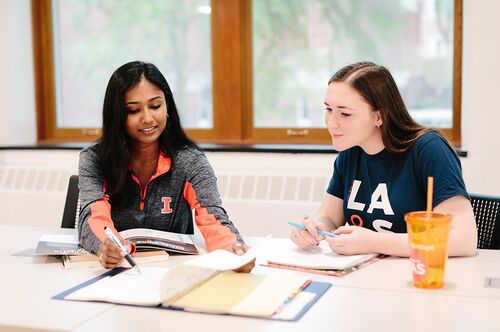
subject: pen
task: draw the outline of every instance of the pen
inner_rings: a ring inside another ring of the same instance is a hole
[[[336,237],[339,236],[339,235],[326,231],[318,229],[316,229],[317,233],[320,235],[332,237]],[[307,230],[307,228],[305,225],[297,223],[292,221],[288,221],[288,224],[294,227],[296,227],[303,230]]]
[[[275,313],[279,313],[283,311],[283,309],[293,301],[298,295],[299,294],[311,283],[311,279],[307,279],[305,283],[302,284],[299,288],[294,290],[285,300],[278,308]]]
[[[141,272],[139,268],[139,267],[135,261],[127,250],[113,232],[107,227],[105,227],[105,232],[108,238],[114,242],[122,251],[126,253],[125,258],[128,262],[133,268],[135,267],[140,274]]]

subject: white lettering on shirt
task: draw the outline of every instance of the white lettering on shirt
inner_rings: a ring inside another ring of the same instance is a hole
[[[351,192],[348,199],[347,208],[355,210],[362,211],[364,210],[365,204],[361,203],[355,201],[355,198],[358,192],[361,185],[361,181],[357,180],[354,180],[351,188]]]
[[[391,229],[393,225],[394,224],[390,222],[385,220],[379,219],[377,219],[372,222],[373,229],[374,228],[377,232],[386,233],[394,233],[389,229]]]
[[[380,183],[372,194],[371,199],[370,205],[368,209],[367,213],[372,213],[374,209],[382,209],[386,215],[395,215],[392,208],[388,197],[387,186],[385,183]]]

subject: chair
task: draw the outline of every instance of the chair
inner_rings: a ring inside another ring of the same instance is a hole
[[[79,219],[80,202],[79,197],[79,189],[78,187],[79,179],[78,175],[71,175],[69,181],[68,188],[65,203],[64,210],[61,224],[61,228],[77,228]]]
[[[476,194],[470,194],[471,202],[473,209],[477,227],[478,235],[478,249],[500,249],[500,197],[480,195]]]

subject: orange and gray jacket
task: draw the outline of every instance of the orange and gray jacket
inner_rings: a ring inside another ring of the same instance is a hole
[[[146,228],[186,234],[193,234],[193,219],[192,208],[195,212],[195,222],[205,240],[208,251],[229,248],[242,239],[222,206],[222,202],[216,184],[216,178],[208,161],[202,152],[194,149],[184,149],[177,152],[172,159],[167,155],[160,153],[156,171],[147,183],[145,188],[141,188],[139,180],[133,174],[127,183],[131,186],[131,205],[121,209],[114,209],[109,202],[109,197],[106,193],[106,180],[103,175],[97,151],[99,142],[84,149],[80,152],[79,171],[80,210],[79,231],[80,243],[84,248],[93,252],[97,252],[100,242],[105,239],[104,227],[109,226],[114,232],[134,228]]]

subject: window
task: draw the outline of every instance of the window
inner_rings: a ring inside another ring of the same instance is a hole
[[[382,0],[378,1],[320,0],[297,1],[281,0],[149,0],[140,2],[120,0],[111,1],[43,0],[33,2],[33,14],[37,79],[37,109],[40,141],[92,140],[99,136],[102,98],[107,81],[113,70],[125,62],[138,59],[156,63],[171,85],[184,125],[191,136],[200,141],[223,143],[329,143],[330,139],[323,123],[323,99],[328,79],[337,69],[350,62],[368,60],[387,66],[394,76],[413,117],[421,123],[441,129],[455,145],[460,146],[461,43],[462,0]]]
[[[53,0],[42,2],[34,1],[33,5],[43,12],[45,35],[52,45],[51,51],[45,50],[46,56],[51,59],[53,69],[51,74],[47,68],[43,74],[53,82],[54,91],[50,96],[50,109],[44,109],[44,113],[51,113],[45,124],[45,138],[63,138],[69,134],[88,136],[94,139],[101,124],[102,102],[107,82],[113,71],[124,63],[138,59],[156,64],[167,78],[175,95],[177,105],[181,111],[182,121],[187,128],[200,129],[213,129],[210,36],[210,0],[191,0],[181,1],[149,0],[146,6],[137,1],[123,0],[91,1],[67,0],[61,1]]]

